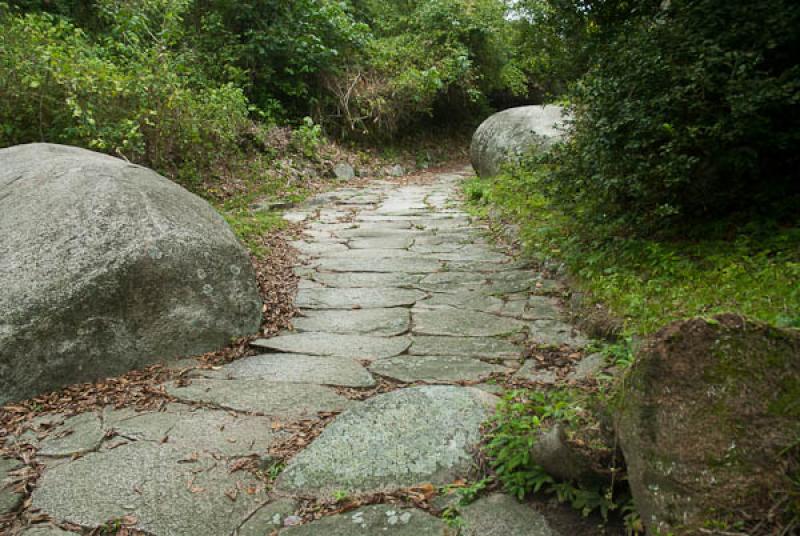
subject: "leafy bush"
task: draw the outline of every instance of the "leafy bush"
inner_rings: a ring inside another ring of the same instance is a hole
[[[48,141],[82,146],[118,155],[153,167],[163,172],[189,178],[236,151],[239,135],[247,125],[247,101],[241,89],[229,84],[217,85],[194,82],[185,74],[190,71],[191,57],[177,52],[176,48],[183,36],[181,20],[187,3],[177,0],[143,0],[135,4],[118,4],[108,0],[99,3],[110,28],[107,39],[95,41],[64,18],[44,13],[17,14],[6,9],[0,12],[0,95],[0,146],[36,141]]]
[[[558,203],[590,226],[610,224],[629,232],[645,233],[715,219],[743,211],[759,211],[773,217],[796,218],[800,187],[797,172],[800,161],[800,70],[794,54],[800,44],[800,5],[791,0],[766,0],[762,2],[728,2],[721,0],[676,0],[661,3],[642,0],[622,4],[628,11],[610,24],[614,31],[606,31],[594,55],[592,69],[576,86],[574,135],[558,157],[562,165],[547,186]]]

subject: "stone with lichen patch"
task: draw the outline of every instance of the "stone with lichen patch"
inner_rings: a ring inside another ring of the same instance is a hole
[[[288,528],[280,532],[281,536],[314,536],[318,535],[333,536],[353,536],[357,535],[372,536],[386,535],[397,536],[442,536],[447,534],[447,527],[441,520],[421,510],[381,504],[369,506],[348,512],[327,517],[302,526]]]
[[[279,492],[328,498],[340,491],[355,494],[394,490],[427,482],[443,485],[468,476],[473,464],[471,453],[480,440],[480,426],[492,413],[497,398],[477,389],[452,386],[423,386],[394,391],[372,398],[338,416],[308,448],[295,456],[279,478],[276,486]]]

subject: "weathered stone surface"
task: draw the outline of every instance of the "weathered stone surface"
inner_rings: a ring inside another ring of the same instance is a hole
[[[296,383],[305,383],[352,387],[370,387],[375,384],[375,380],[356,360],[344,358],[289,354],[268,354],[241,359],[225,366],[221,370],[216,372],[216,376],[234,379],[264,379],[273,382]]]
[[[299,507],[295,500],[287,499],[278,499],[267,504],[258,509],[238,530],[237,536],[265,536],[270,535],[276,530],[282,528],[286,517],[292,514]]]
[[[416,310],[413,315],[414,325],[412,329],[413,334],[430,335],[470,336],[483,337],[502,336],[520,332],[526,329],[525,324],[509,318],[504,318],[482,312],[452,309]]]
[[[531,320],[558,319],[563,316],[559,302],[554,298],[543,296],[529,296],[526,308],[522,315],[522,319]]]
[[[542,106],[537,105],[513,108],[502,111],[491,116],[481,124],[473,135],[470,151],[472,165],[480,177],[490,177],[496,175],[504,164],[518,161],[520,157],[531,151],[543,149],[562,137],[563,133],[560,127],[566,121],[562,107],[552,105]]]
[[[509,341],[500,338],[482,337],[427,336],[419,335],[412,337],[412,345],[408,352],[413,355],[454,355],[488,359],[521,359],[521,349]]]
[[[109,450],[88,454],[82,458],[47,469],[39,480],[33,495],[33,506],[59,522],[68,522],[87,527],[98,527],[109,521],[128,516],[136,520],[135,528],[154,534],[163,535],[191,534],[201,536],[215,536],[232,533],[266,498],[262,482],[244,472],[230,473],[226,464],[208,455],[198,454],[191,448],[148,441],[138,441]],[[236,497],[233,501],[227,493]]]
[[[800,331],[791,329],[780,329],[736,315],[720,315],[711,320],[697,318],[672,324],[654,335],[640,352],[626,380],[621,417],[618,429],[628,468],[628,477],[637,507],[649,533],[696,534],[715,520],[738,519],[766,519],[774,497],[788,492],[785,451],[800,438],[798,387],[800,383]]]
[[[556,532],[551,528],[544,516],[532,507],[521,503],[509,495],[494,493],[461,508],[461,517],[464,523],[460,533],[463,536],[557,536]]]
[[[367,262],[373,259],[421,259],[436,258],[433,256],[429,256],[404,249],[392,248],[376,248],[372,249],[348,249],[345,251],[332,251],[324,254],[323,256],[329,258],[344,258],[358,260],[362,259]]]
[[[55,416],[48,420],[47,424],[39,429],[35,426],[21,436],[19,440],[37,445],[39,455],[51,457],[65,457],[88,452],[97,448],[102,441],[105,433],[102,426],[102,418],[100,414],[93,412],[88,412],[68,418],[64,418],[60,416]],[[39,442],[38,437],[42,430],[48,430],[49,432],[46,438]]]
[[[304,316],[293,318],[293,326],[297,332],[307,331],[380,336],[392,336],[406,333],[410,327],[410,312],[407,308],[394,307],[396,308],[382,309],[303,311]]]
[[[505,303],[502,299],[482,293],[479,288],[467,287],[458,292],[435,293],[424,299],[417,302],[418,308],[445,308],[468,309],[476,311],[497,313],[504,311]]]
[[[527,360],[523,365],[514,375],[514,378],[549,385],[555,384],[558,380],[558,378],[554,371],[550,369],[539,369],[535,361],[531,360]]]
[[[477,389],[449,386],[425,386],[398,390],[375,397],[338,416],[309,447],[294,457],[277,482],[277,488],[285,492],[328,497],[340,490],[353,494],[395,489],[425,482],[441,485],[467,475],[472,465],[471,450],[480,439],[480,424],[491,414],[496,398]]]
[[[581,482],[592,484],[604,483],[604,477],[596,473],[594,469],[593,460],[586,454],[586,450],[579,449],[567,440],[567,432],[563,425],[557,423],[556,425],[540,430],[536,439],[530,451],[531,460],[537,465],[541,466],[548,474],[562,481]]]
[[[369,250],[377,248],[392,249],[407,249],[413,244],[414,238],[410,236],[399,235],[395,236],[388,236],[380,238],[368,238],[351,240],[348,244],[351,249],[360,249]]]
[[[596,353],[585,357],[576,364],[574,371],[570,373],[566,378],[570,380],[580,381],[593,378],[601,372],[606,364],[606,360],[602,353]]]
[[[22,502],[24,495],[15,491],[10,488],[11,484],[11,479],[9,473],[21,467],[20,462],[14,459],[0,458],[0,516],[16,509]]]
[[[170,404],[164,411],[138,413],[129,409],[116,410],[110,409],[104,413],[104,430],[113,431],[119,436],[136,441],[144,441],[190,449],[195,452],[205,452],[215,456],[234,457],[245,456],[266,452],[276,436],[271,427],[271,420],[265,417],[234,415],[227,411],[188,407],[180,404]]]
[[[338,412],[351,407],[355,403],[338,395],[331,389],[319,385],[307,384],[274,383],[263,380],[229,380],[195,379],[187,385],[177,386],[171,383],[165,388],[169,394],[182,401],[208,403],[224,408],[244,412],[253,412],[265,415],[280,416],[292,419],[313,417],[320,412]]]
[[[332,258],[323,258],[318,266],[319,271],[342,272],[394,272],[417,273],[430,273],[442,270],[442,265],[438,260],[413,258],[407,259],[376,259],[372,260],[364,259]]]
[[[395,505],[388,505],[378,504],[364,507],[353,511],[326,517],[302,526],[288,528],[280,532],[280,536],[353,536],[357,535],[372,536],[381,536],[385,534],[395,536],[447,536],[455,533],[449,533],[446,525],[439,519],[421,510],[410,508],[402,508]]]
[[[346,162],[341,162],[336,164],[333,168],[333,173],[336,179],[343,181],[348,181],[352,179],[356,176],[354,168],[350,164]]]
[[[326,356],[344,357],[354,359],[378,359],[390,357],[401,354],[407,350],[411,343],[410,339],[406,337],[381,337],[358,335],[349,335],[315,332],[305,332],[296,334],[278,336],[268,339],[261,339],[254,341],[252,345],[281,352]]]
[[[341,273],[320,272],[313,275],[315,280],[329,287],[338,288],[372,288],[409,287],[418,282],[421,276],[402,272],[394,273],[345,272]]]
[[[349,251],[346,245],[333,241],[318,241],[310,242],[302,240],[290,242],[290,245],[295,248],[301,253],[313,257],[331,253]]]
[[[306,309],[350,309],[357,308],[368,309],[394,307],[411,306],[417,301],[425,297],[425,293],[417,290],[394,288],[342,288],[324,289],[302,289],[298,292],[295,303],[298,307]]]
[[[471,381],[479,381],[497,372],[508,372],[507,368],[501,366],[485,363],[477,359],[463,356],[427,356],[403,355],[374,362],[369,368],[374,373],[406,382],[424,381],[429,383],[442,382]]]
[[[22,536],[75,536],[76,533],[66,531],[55,526],[49,525],[45,526],[33,526],[22,532]]]
[[[261,318],[261,304],[248,255],[220,215],[208,203],[152,171],[112,157],[77,148],[46,144],[30,144],[0,150],[0,365],[0,403],[29,396],[71,384],[123,373],[155,360],[202,353],[225,346],[231,338],[257,332]]]
[[[534,320],[530,327],[530,341],[540,346],[555,347],[565,345],[575,349],[580,349],[585,347],[589,342],[584,336],[577,332],[573,326],[562,321],[553,319]]]

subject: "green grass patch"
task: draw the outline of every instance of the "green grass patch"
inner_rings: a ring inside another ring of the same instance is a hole
[[[578,289],[587,292],[592,300],[608,306],[613,314],[624,321],[624,335],[648,335],[673,320],[726,312],[736,312],[780,326],[800,327],[800,228],[784,228],[768,222],[742,227],[726,236],[721,226],[690,230],[685,239],[666,241],[612,235],[599,228],[591,229],[579,228],[573,220],[557,210],[541,192],[540,180],[549,169],[541,164],[532,171],[513,170],[491,180],[471,179],[464,184],[464,191],[472,210],[480,215],[492,207],[499,208],[506,217],[521,225],[521,236],[526,252],[538,260],[555,259],[566,263]]]

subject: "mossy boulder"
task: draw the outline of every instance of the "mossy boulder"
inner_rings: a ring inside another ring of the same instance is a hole
[[[643,346],[622,390],[619,432],[635,503],[650,534],[697,534],[700,528],[726,526],[745,519],[764,519],[779,496],[789,491],[790,482],[787,476],[791,462],[788,451],[800,438],[800,331],[789,329],[779,329],[735,315],[721,315],[709,320],[697,318],[672,324],[656,334]]]
[[[67,385],[120,374],[154,361],[204,353],[227,345],[231,338],[255,333],[259,329],[262,306],[249,256],[222,217],[205,201],[149,169],[88,150],[52,144],[28,144],[0,150],[0,403],[28,397]]]

